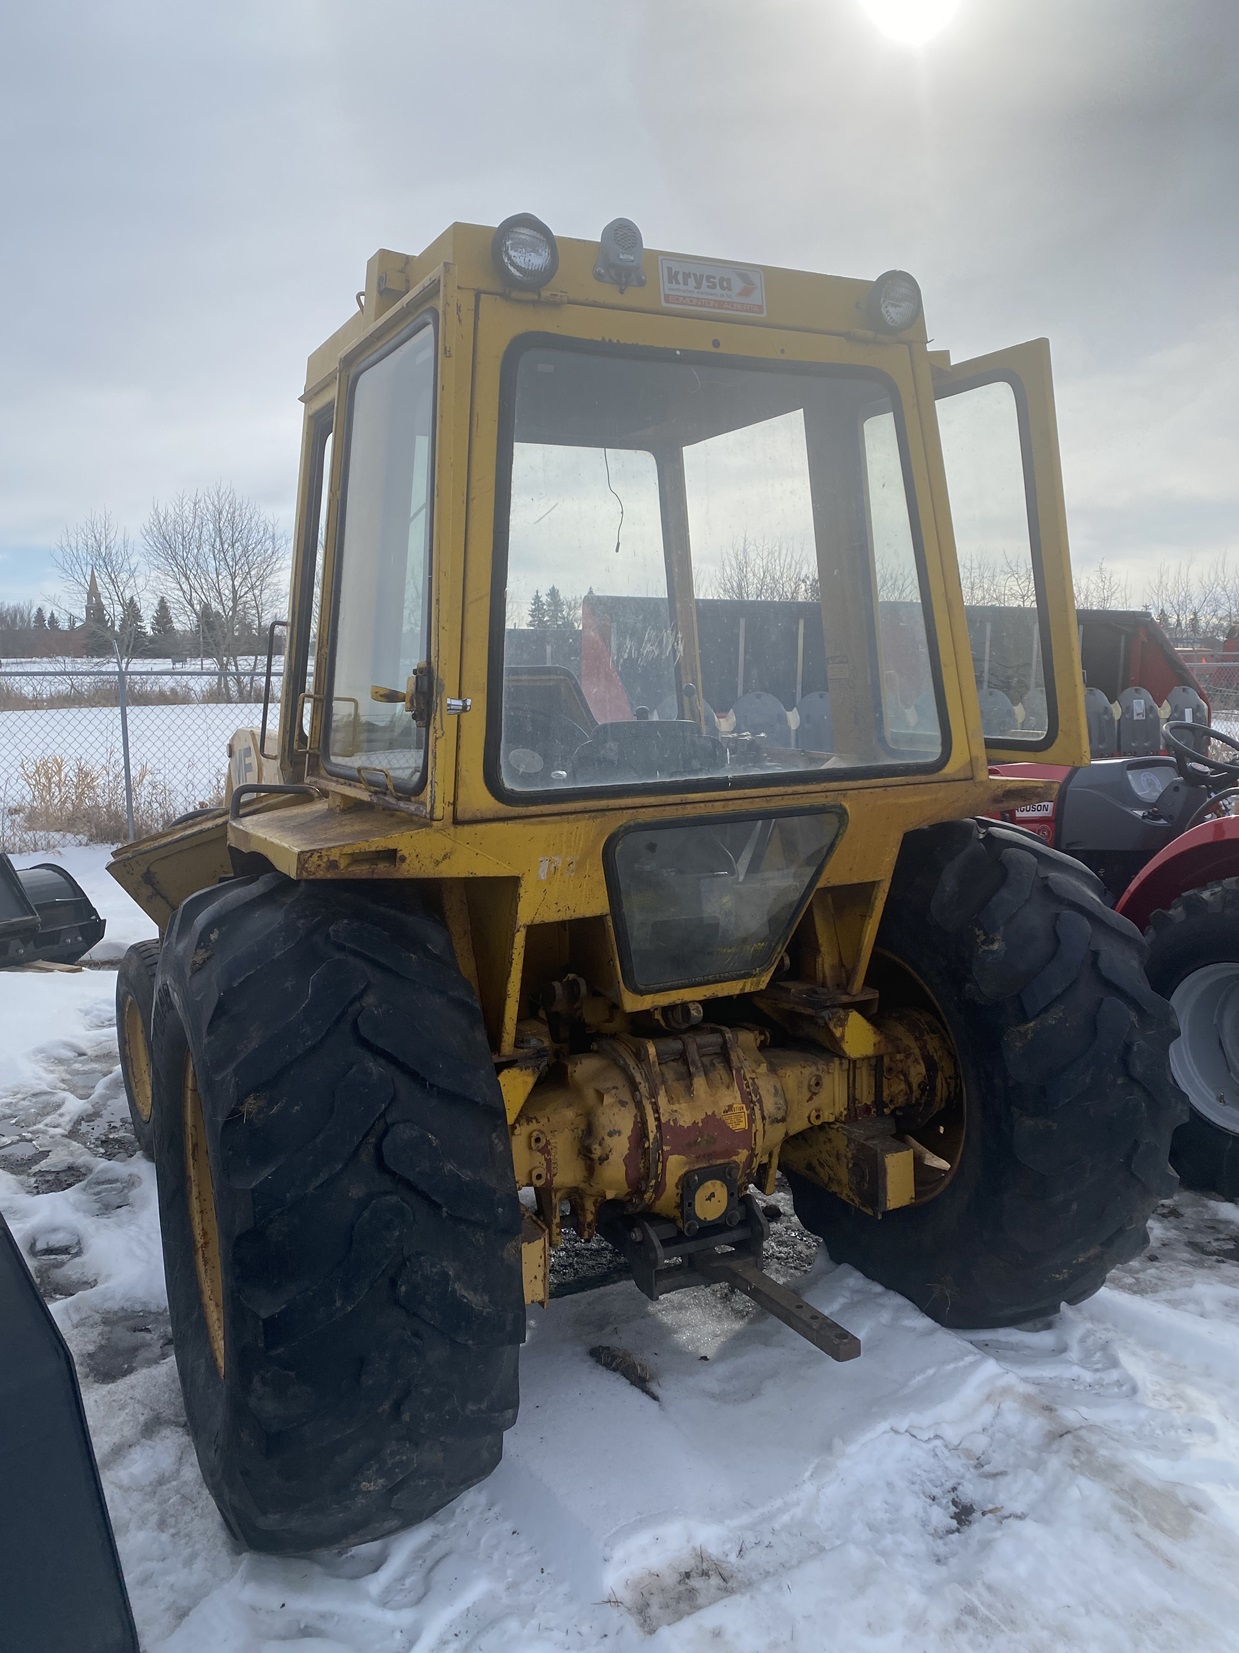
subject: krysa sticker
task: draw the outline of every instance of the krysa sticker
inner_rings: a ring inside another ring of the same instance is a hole
[[[760,270],[740,267],[694,262],[664,256],[659,259],[661,299],[664,306],[683,307],[749,315],[764,316],[766,312],[763,275]]]

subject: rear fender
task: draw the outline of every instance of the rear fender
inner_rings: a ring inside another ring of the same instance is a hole
[[[163,932],[176,908],[190,895],[233,875],[234,871],[228,850],[226,810],[210,810],[159,833],[116,849],[106,869]]]
[[[990,765],[990,776],[1004,776],[1045,782],[1045,800],[1023,804],[993,817],[1025,829],[1051,847],[1057,847],[1059,831],[1059,789],[1074,771],[1067,766],[1041,763],[1004,763]]]
[[[1239,875],[1239,817],[1226,817],[1198,825],[1174,840],[1150,860],[1128,887],[1117,905],[1117,911],[1143,931],[1155,911],[1167,909],[1184,893],[1226,877]]]

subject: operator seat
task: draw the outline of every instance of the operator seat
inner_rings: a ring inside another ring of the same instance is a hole
[[[1149,691],[1139,687],[1128,687],[1120,693],[1118,701],[1120,712],[1117,729],[1119,754],[1123,756],[1148,756],[1160,752],[1162,747],[1161,726],[1157,705]]]
[[[1104,691],[1095,686],[1087,686],[1085,690],[1085,708],[1090,747],[1090,754],[1093,759],[1113,758],[1116,754],[1117,738],[1117,728],[1112,704]]]
[[[1167,721],[1179,721],[1208,727],[1210,718],[1209,708],[1199,693],[1190,685],[1180,684],[1171,689],[1166,701]],[[1181,737],[1197,751],[1203,754],[1206,746],[1204,735],[1194,735]]]
[[[1025,735],[1044,734],[1048,729],[1048,717],[1047,698],[1044,690],[1040,688],[1032,688],[1023,697],[1024,720],[1020,726],[1020,732]]]
[[[681,721],[683,716],[676,696],[668,696],[656,707],[654,715],[655,719],[662,722]],[[702,706],[705,734],[715,736],[719,734],[718,716],[709,702],[703,702]]]
[[[829,690],[810,692],[800,700],[797,707],[800,721],[796,734],[796,746],[802,751],[833,753],[833,725]]]
[[[979,692],[980,706],[983,732],[986,737],[993,738],[1009,734],[1017,729],[1014,707],[1009,697],[998,689],[986,689]]]
[[[740,696],[733,707],[736,733],[759,737],[764,736],[769,747],[788,748],[793,747],[793,735],[786,708],[775,696],[763,691],[751,691]]]
[[[937,731],[939,727],[936,700],[932,690],[924,690],[914,700],[911,710],[913,719],[913,727],[919,731]]]

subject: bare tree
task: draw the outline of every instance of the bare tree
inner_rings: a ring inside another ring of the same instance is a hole
[[[1077,608],[1112,610],[1131,608],[1129,583],[1114,573],[1102,558],[1088,573],[1075,576],[1074,584]]]
[[[1147,589],[1145,599],[1146,605],[1172,637],[1184,641],[1192,627],[1190,623],[1196,612],[1194,566],[1191,557],[1172,563],[1160,563]]]
[[[1218,641],[1231,634],[1239,621],[1239,571],[1231,567],[1228,552],[1224,550],[1213,562],[1202,579],[1196,607],[1208,632]]]
[[[993,607],[1036,608],[1035,580],[1030,559],[1005,552],[1000,562],[996,557],[974,554],[960,558],[959,567],[965,602],[968,607]]]
[[[200,639],[200,649],[215,661],[226,693],[229,677],[238,696],[252,691],[254,667],[242,670],[241,656],[256,654],[261,647],[263,628],[282,598],[286,575],[287,542],[277,520],[221,482],[205,492],[179,496],[169,505],[154,504],[143,530],[143,541],[151,564],[167,583],[185,632]]]
[[[1160,565],[1146,589],[1145,602],[1175,642],[1207,646],[1215,645],[1239,628],[1239,570],[1231,566],[1228,551],[1224,551],[1202,570],[1191,557]]]
[[[746,601],[780,601],[815,600],[818,594],[819,578],[817,570],[810,568],[803,554],[782,540],[753,539],[746,533],[721,555],[718,570],[702,579],[701,596]]]
[[[131,539],[117,525],[108,510],[94,512],[64,531],[51,559],[65,588],[99,640],[115,641],[126,664],[141,643],[127,617],[140,610],[145,587],[144,570]]]
[[[877,591],[880,602],[919,602],[920,596],[918,577],[915,569],[905,563],[895,563],[879,559],[877,566]]]

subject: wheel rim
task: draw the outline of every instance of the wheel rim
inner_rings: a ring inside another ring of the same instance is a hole
[[[1186,976],[1170,996],[1179,1020],[1180,1036],[1170,1048],[1171,1071],[1196,1112],[1212,1124],[1232,1134],[1239,1134],[1239,961],[1210,964]]]
[[[148,1123],[152,1115],[153,1097],[149,1046],[141,1010],[133,996],[128,996],[125,1002],[122,1020],[122,1034],[125,1074],[134,1108],[143,1122]]]
[[[200,1092],[192,1059],[186,1054],[182,1090],[188,1212],[200,1301],[213,1359],[219,1375],[223,1377],[225,1360],[222,1269],[213,1185]]]
[[[951,1026],[930,989],[904,961],[891,954],[875,951],[870,972],[875,984],[880,980],[879,995],[883,1008],[917,1008],[928,1011],[935,1018],[951,1047],[960,1083],[950,1104],[928,1119],[904,1129],[898,1115],[892,1115],[903,1140],[914,1149],[914,1206],[922,1206],[942,1194],[957,1174],[962,1158],[967,1130],[967,1090],[960,1055]],[[947,1162],[945,1170],[932,1161]]]

